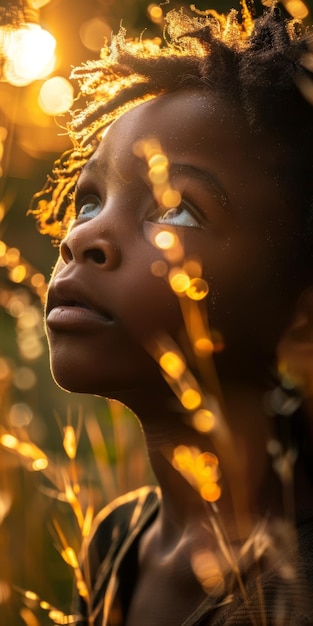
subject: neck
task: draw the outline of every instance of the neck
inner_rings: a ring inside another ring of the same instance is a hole
[[[224,414],[217,417],[216,426],[210,434],[201,434],[190,425],[189,417],[164,383],[164,388],[156,392],[147,388],[125,398],[125,402],[139,417],[145,436],[150,461],[162,493],[162,507],[158,523],[159,531],[165,542],[174,535],[183,535],[188,528],[205,525],[213,510],[218,510],[228,537],[231,541],[243,541],[262,518],[289,517],[294,504],[290,495],[293,485],[286,488],[273,468],[273,461],[267,450],[268,441],[272,438],[271,423],[264,411],[264,394],[259,390],[236,385],[223,390]],[[217,483],[221,490],[220,497],[213,503],[203,500],[197,487],[190,484],[192,477],[184,472],[183,467],[178,467],[173,458],[179,446],[186,446],[179,450],[185,454],[188,463],[188,449],[195,457],[203,453],[215,454],[219,462],[220,474]]]
[[[266,449],[268,440],[271,438],[270,425],[263,410],[263,393],[237,387],[235,391],[228,389],[224,394],[225,410],[217,417],[216,426],[210,434],[203,434],[194,429],[188,421],[188,417],[172,399],[162,406],[152,403],[146,412],[141,412],[140,417],[144,432],[150,461],[162,492],[165,521],[169,519],[185,526],[193,522],[196,516],[201,520],[212,507],[212,503],[204,502],[197,489],[190,485],[191,475],[184,475],[184,470],[178,467],[173,458],[179,446],[182,453],[186,452],[186,464],[188,460],[188,450],[197,449],[193,457],[203,453],[215,454],[219,462],[220,474],[217,484],[221,491],[221,495],[213,506],[218,507],[229,535],[235,538],[246,536],[250,532],[256,521],[265,515],[283,515],[283,506],[280,481],[272,468],[272,461]]]

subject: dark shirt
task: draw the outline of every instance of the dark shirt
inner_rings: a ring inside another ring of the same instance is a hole
[[[299,521],[294,541],[286,542],[279,532],[283,526],[278,526],[273,537],[267,533],[257,532],[253,541],[247,542],[238,563],[238,573],[231,572],[226,576],[223,590],[216,589],[209,593],[204,601],[180,626],[313,626],[313,511],[308,511]],[[79,620],[77,626],[123,626],[135,585],[138,568],[138,543],[142,534],[156,517],[160,502],[160,493],[158,487],[144,487],[118,498],[97,516],[94,530],[84,545],[82,553],[82,573],[88,592],[88,597],[79,596],[78,605]],[[178,603],[180,598],[173,598],[173,602]]]

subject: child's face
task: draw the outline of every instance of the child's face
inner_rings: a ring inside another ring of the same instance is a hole
[[[184,345],[184,332],[179,302],[165,278],[153,274],[152,263],[164,259],[163,253],[153,242],[157,233],[166,229],[176,233],[184,250],[184,257],[201,260],[202,274],[211,289],[206,300],[211,326],[222,332],[226,350],[219,356],[221,377],[250,374],[264,367],[274,355],[276,344],[288,317],[297,288],[290,279],[296,228],[296,212],[286,202],[285,191],[278,179],[279,150],[269,137],[250,133],[241,115],[213,94],[189,89],[157,98],[138,106],[121,117],[113,124],[80,176],[76,199],[79,215],[61,246],[61,255],[50,284],[47,306],[47,328],[53,373],[60,385],[70,390],[109,395],[118,398],[118,390],[159,383],[159,369],[145,348],[156,336],[166,332],[180,345]],[[148,176],[149,144],[152,138],[156,139],[170,163],[167,185],[181,193],[182,203],[178,210],[170,209],[161,216],[155,197],[161,193],[163,183],[153,184]]]

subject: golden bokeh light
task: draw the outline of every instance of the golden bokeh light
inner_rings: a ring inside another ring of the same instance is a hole
[[[204,500],[212,503],[218,501],[221,495],[221,489],[219,485],[215,483],[206,483],[201,487],[200,494],[201,496]]]
[[[9,314],[13,317],[18,318],[23,312],[25,308],[25,304],[22,298],[21,298],[16,294],[11,297],[8,303],[7,310],[8,308]]]
[[[203,478],[209,479],[211,481],[215,481],[219,478],[218,469],[219,463],[216,455],[210,452],[205,452],[198,455],[195,460],[195,464],[197,472],[199,472]]]
[[[22,283],[26,277],[27,273],[27,270],[25,266],[26,265],[20,264],[14,267],[10,270],[9,275],[10,279],[15,283]]]
[[[0,440],[0,444],[4,447],[15,451],[18,445],[18,439],[14,436],[8,433],[5,433],[1,435]]]
[[[74,90],[72,85],[66,78],[59,76],[54,76],[44,82],[40,90],[38,101],[39,105],[44,113],[51,116],[62,114],[70,109],[73,103],[74,97]]]
[[[151,265],[151,271],[153,275],[158,277],[162,277],[166,276],[168,271],[168,267],[166,262],[161,260],[157,260],[159,261],[154,261]]]
[[[160,365],[165,372],[175,380],[180,378],[184,372],[186,368],[186,364],[184,359],[178,354],[172,351],[168,351],[161,355],[159,362]]]
[[[149,17],[153,23],[159,24],[162,23],[163,19],[163,12],[161,7],[160,6],[153,3],[148,6],[147,10]]]
[[[154,168],[158,168],[161,170],[165,170],[169,167],[169,162],[167,156],[162,152],[155,152],[157,153],[152,153],[152,155],[147,157],[148,166],[150,170]]]
[[[200,409],[193,415],[191,421],[192,425],[198,432],[206,434],[212,431],[215,425],[215,416],[210,410],[206,409]]]
[[[172,464],[175,469],[181,473],[183,477],[187,480],[205,501],[213,503],[217,501],[221,495],[221,489],[217,482],[219,475],[219,463],[217,457],[213,453],[207,452],[201,452],[197,447],[190,447],[183,445],[179,445],[173,451],[172,460]]]
[[[39,78],[43,78],[53,71],[55,62],[54,54],[56,42],[53,36],[47,31],[43,29],[37,24],[29,23],[22,25],[24,26],[17,29],[7,30],[5,37],[5,50],[6,62],[4,68],[6,80],[13,85],[18,86],[24,86]]]
[[[111,35],[111,29],[109,25],[102,19],[98,17],[94,17],[82,23],[79,29],[79,35],[81,40],[83,44],[86,48],[95,52],[100,51],[104,44],[106,39],[108,39]]]
[[[33,275],[31,278],[31,283],[33,287],[38,288],[43,287],[41,286],[45,285],[45,278],[43,274],[36,272],[38,273],[33,274]]]
[[[202,397],[199,391],[195,389],[191,388],[187,388],[189,389],[184,390],[180,396],[180,400],[183,406],[188,410],[193,410],[199,407],[201,403],[202,399]]]
[[[39,597],[35,592],[28,590],[26,590],[24,596],[25,594],[25,598],[27,598],[29,600],[35,601],[39,601]]]
[[[40,458],[34,460],[31,467],[32,467],[33,471],[43,471],[47,468],[49,463],[47,458]]]
[[[159,249],[164,250],[168,250],[172,248],[176,245],[177,241],[177,237],[176,237],[175,233],[172,232],[167,230],[163,230],[156,234],[156,235],[154,239],[155,244]]]
[[[17,248],[13,247],[11,247],[6,250],[7,265],[10,267],[14,267],[19,263],[20,259],[20,252]]]
[[[22,428],[28,426],[31,422],[33,418],[33,413],[31,407],[27,403],[23,402],[17,402],[19,403],[12,404],[9,410],[8,415],[9,423],[13,426],[18,428]]]
[[[20,615],[23,620],[24,621],[26,626],[40,626],[40,624],[37,618],[31,609],[25,606],[23,607],[22,607],[20,611]]]
[[[197,278],[201,276],[202,270],[202,264],[200,260],[194,257],[191,257],[184,260],[184,264],[183,265],[184,269],[188,275],[192,278]]]
[[[187,296],[191,299],[194,300],[201,300],[205,298],[209,292],[209,287],[207,283],[204,279],[200,278],[194,278],[190,280],[190,283],[186,291]]]
[[[58,625],[63,626],[70,623],[71,622],[67,621],[67,617],[62,611],[55,609],[51,609],[48,614],[49,619],[54,622],[54,626]]]
[[[27,331],[29,332],[22,333],[18,335],[18,345],[20,352],[24,359],[31,360],[29,361],[39,358],[43,352],[44,348],[36,332],[31,332]]]
[[[162,206],[167,209],[177,207],[181,202],[181,193],[176,190],[171,188],[167,188],[162,194],[161,199]]]
[[[151,182],[156,186],[162,185],[167,182],[168,174],[167,168],[168,167],[163,164],[158,165],[158,164],[150,168],[149,171],[148,175]]]
[[[169,282],[171,287],[176,294],[181,295],[186,292],[190,285],[190,278],[184,270],[180,268],[173,268],[169,273]]]
[[[289,12],[291,16],[297,19],[304,19],[308,16],[309,12],[308,8],[305,3],[301,0],[284,0],[284,4],[287,11]]]
[[[195,340],[194,344],[194,348],[195,352],[198,356],[207,356],[211,354],[213,352],[214,348],[212,340],[208,337],[200,337]]]
[[[28,306],[30,307],[25,307],[23,311],[19,317],[18,324],[19,329],[31,329],[41,322],[41,316],[37,308],[33,306]]]
[[[191,559],[191,565],[196,577],[206,592],[212,594],[216,589],[216,593],[220,594],[222,592],[224,585],[224,579],[223,574],[220,568],[218,560],[212,552],[202,550],[192,554]]]
[[[41,600],[40,603],[40,607],[44,610],[49,610],[47,609],[51,608],[49,603],[47,601]]]

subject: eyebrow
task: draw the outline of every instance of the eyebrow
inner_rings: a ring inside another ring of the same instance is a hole
[[[84,173],[85,171],[96,172],[99,167],[99,163],[98,159],[93,156],[82,166],[81,170],[80,175]],[[102,171],[106,172],[107,168],[107,164],[102,164],[101,167],[101,171]]]
[[[223,187],[211,171],[189,164],[175,162],[170,164],[169,170],[172,178],[178,174],[185,174],[192,178],[199,179],[205,183],[209,188],[214,197],[219,203],[222,208],[226,213],[230,213],[230,203],[226,192]]]
[[[193,165],[187,163],[171,162],[169,168],[170,177],[173,178],[179,174],[183,174],[189,177],[203,181],[207,186],[225,213],[230,214],[230,203],[226,192],[214,174],[209,170]],[[76,186],[76,190],[78,190],[80,185],[79,184],[81,175],[85,172],[89,171],[94,173],[98,171],[99,164],[96,158],[92,157],[83,165]],[[101,165],[101,174],[107,175],[108,167],[106,162]]]

